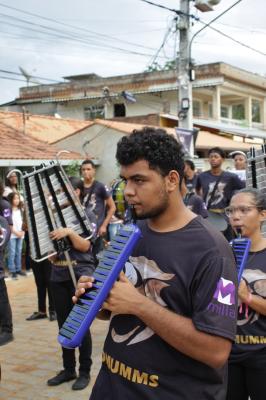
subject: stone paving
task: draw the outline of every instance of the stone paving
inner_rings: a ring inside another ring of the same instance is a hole
[[[98,372],[101,361],[101,354],[103,343],[108,325],[108,322],[95,320],[91,328],[93,343],[93,362],[90,385],[85,389],[81,391],[73,391],[71,388],[73,381],[65,383],[56,387],[48,387],[45,382],[62,369],[61,352],[60,347],[57,341],[58,326],[56,321],[51,322],[47,319],[32,321],[26,321],[25,318],[30,315],[33,311],[37,311],[36,304],[37,306],[36,289],[33,276],[31,273],[26,277],[21,277],[16,281],[8,279],[6,281],[13,314],[14,332],[15,340],[7,345],[0,347],[0,360],[2,372],[2,379],[0,385],[0,400],[42,400],[46,399],[55,400],[71,400],[75,399],[84,400],[88,400],[90,392]]]

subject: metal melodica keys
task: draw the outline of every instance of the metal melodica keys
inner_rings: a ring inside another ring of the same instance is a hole
[[[79,302],[75,304],[59,332],[58,341],[63,347],[70,348],[74,348],[80,346],[83,338],[100,309],[108,294],[136,244],[141,236],[139,228],[134,223],[130,223],[121,226],[117,234],[105,250],[97,268],[93,274],[94,280],[93,287],[80,297]]]

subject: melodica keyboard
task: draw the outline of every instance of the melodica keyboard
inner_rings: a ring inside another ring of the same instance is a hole
[[[231,244],[236,260],[237,271],[238,279],[238,283],[240,282],[245,265],[247,261],[249,251],[251,243],[250,239],[239,237],[233,240],[232,240],[230,244]]]
[[[104,251],[99,264],[93,274],[94,280],[93,287],[81,296],[77,304],[74,305],[70,313],[59,332],[58,340],[61,345],[66,348],[74,348],[80,346],[83,338],[100,309],[108,294],[136,244],[141,236],[139,228],[135,224],[132,223],[121,226],[117,234]]]

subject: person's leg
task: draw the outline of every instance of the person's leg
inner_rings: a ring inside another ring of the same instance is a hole
[[[0,279],[0,323],[1,327],[0,340],[0,345],[3,345],[13,340],[13,330],[12,317],[12,313],[10,305],[6,286],[4,278]]]
[[[81,345],[79,348],[79,370],[80,374],[82,374],[89,375],[92,363],[91,354],[92,356],[92,342],[90,330],[88,330],[82,341]]]
[[[247,382],[248,392],[251,399],[252,400],[265,400],[266,396],[266,368],[258,368],[256,369],[252,368],[247,368],[246,370]]]
[[[46,265],[46,260],[39,263],[35,262],[33,262],[32,268],[34,272],[34,275],[37,288],[38,302],[38,311],[44,313],[46,313],[46,285],[44,277],[44,269]]]
[[[8,246],[8,267],[9,271],[11,274],[15,274],[16,273],[15,264],[15,256],[16,244],[16,240],[15,238],[11,238],[9,241]]]
[[[19,238],[17,239],[16,240],[15,253],[15,257],[14,262],[16,270],[16,273],[20,273],[21,271],[21,265],[22,251],[22,247],[23,239]]]
[[[28,231],[26,231],[25,234],[24,238],[25,246],[25,263],[26,271],[30,271],[31,267],[30,256],[29,237]]]
[[[43,288],[42,269],[41,271],[42,266],[42,262],[38,263],[31,259],[31,265],[33,272],[35,280],[37,292],[38,304],[38,312],[32,312],[34,313],[27,318],[25,318],[29,321],[35,320],[47,317],[46,312],[46,304],[45,300],[46,294],[46,290],[44,286]]]
[[[228,380],[227,395],[226,400],[248,400],[247,382],[246,381],[245,368],[237,364],[229,364],[228,369]]]
[[[50,320],[52,320],[56,319],[56,315],[55,310],[54,301],[51,289],[51,284],[50,280],[51,274],[51,264],[48,259],[47,261],[46,259],[44,271],[44,279],[46,290],[48,294],[48,307],[50,318]]]
[[[65,321],[71,310],[73,306],[71,293],[72,293],[71,287],[73,284],[70,280],[65,282],[51,282],[51,287],[52,293],[54,300],[55,309],[57,316],[57,320],[59,328],[60,329]],[[67,370],[72,373],[75,372],[76,361],[75,358],[75,349],[67,349],[62,347],[63,366],[65,370]]]

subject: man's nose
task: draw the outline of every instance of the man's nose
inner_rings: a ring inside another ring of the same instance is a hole
[[[130,197],[134,196],[135,192],[133,184],[129,182],[127,182],[125,186],[124,193],[125,197]]]

